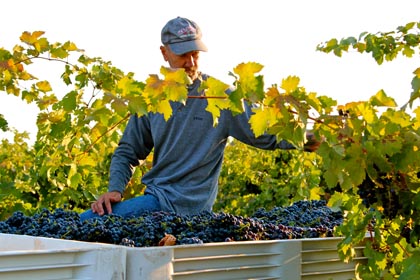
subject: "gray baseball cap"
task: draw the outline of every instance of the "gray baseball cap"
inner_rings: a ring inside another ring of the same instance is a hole
[[[180,55],[192,51],[207,51],[207,48],[201,39],[202,37],[202,33],[200,27],[193,21],[186,18],[178,17],[169,21],[163,28],[161,34],[161,38],[162,44],[169,46],[173,53]]]

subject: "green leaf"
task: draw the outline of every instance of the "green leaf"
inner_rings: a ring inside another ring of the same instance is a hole
[[[396,124],[401,128],[406,128],[411,126],[412,125],[411,120],[411,116],[405,112],[403,111],[396,111],[389,109],[383,113],[380,119],[385,118],[387,123],[392,123]]]
[[[77,91],[71,91],[65,95],[61,102],[65,111],[70,112],[74,110],[76,108],[77,104]]]
[[[112,104],[111,102],[111,107],[114,109],[117,114],[123,117],[127,115],[128,112],[127,105],[123,99],[119,98],[114,98]]]
[[[57,48],[52,48],[50,51],[52,59],[53,58],[58,58],[63,59],[68,57],[69,55],[68,51],[65,48],[61,47],[55,47]]]
[[[2,114],[0,114],[0,129],[5,132],[9,129],[8,127],[8,123]]]
[[[420,259],[420,252],[418,247],[415,252],[414,251],[410,257],[406,258],[403,262],[403,267],[404,269],[399,278],[401,280],[405,280],[420,279],[420,265],[419,267]]]
[[[137,113],[140,116],[144,115],[148,113],[147,106],[147,104],[143,96],[139,95],[136,96],[134,95],[132,96],[127,97],[128,103],[128,108],[129,112],[133,114]]]
[[[70,187],[74,189],[77,188],[78,181],[79,177],[77,171],[77,165],[73,163],[73,164],[70,165],[70,168],[68,174],[68,179],[67,183]]]
[[[420,97],[420,77],[418,73],[420,68],[419,68],[415,71],[416,75],[413,78],[411,83],[412,89],[413,90],[411,94],[411,100],[412,100],[416,99]]]
[[[336,193],[333,193],[328,201],[328,205],[334,212],[340,211],[344,201],[348,199],[348,198],[346,199],[344,194],[339,192],[334,192]]]
[[[239,88],[236,89],[229,93],[228,97],[230,101],[231,107],[230,109],[234,115],[237,114],[244,112],[243,101],[243,95],[244,97],[242,90]]]
[[[413,57],[414,53],[415,55],[415,51],[412,47],[408,46],[404,46],[402,53],[407,57],[411,57],[409,58]]]
[[[38,101],[37,99],[37,104],[41,111],[47,108],[52,105],[56,104],[58,100],[56,96],[52,94],[50,95],[46,95],[41,98]]]
[[[353,143],[347,148],[346,153],[347,155],[345,163],[343,161],[343,166],[345,166],[346,173],[350,175],[349,178],[354,186],[360,185],[365,178],[366,160],[364,156],[363,147],[357,143]]]

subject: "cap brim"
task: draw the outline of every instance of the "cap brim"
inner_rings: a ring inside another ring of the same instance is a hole
[[[204,43],[200,40],[192,40],[190,41],[181,42],[177,43],[169,44],[171,51],[177,55],[181,55],[192,51],[202,51],[207,52],[207,48]]]

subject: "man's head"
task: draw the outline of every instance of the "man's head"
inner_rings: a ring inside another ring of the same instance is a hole
[[[161,34],[161,40],[163,45],[169,46],[172,52],[177,55],[182,55],[189,52],[194,51],[207,51],[207,48],[201,39],[202,37],[202,33],[200,27],[193,21],[186,18],[178,17],[167,22],[167,24],[163,28]]]
[[[161,48],[162,55],[172,68],[184,68],[186,72],[194,81],[198,76],[198,69],[199,51],[207,51],[207,48],[201,40],[202,36],[201,30],[196,23],[188,19],[180,17],[178,17],[169,21],[163,28],[161,34],[161,40],[163,45]]]

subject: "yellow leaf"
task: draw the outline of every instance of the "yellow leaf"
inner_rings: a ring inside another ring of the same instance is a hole
[[[205,96],[209,98],[207,100],[208,106],[207,104],[206,110],[212,114],[213,120],[213,125],[216,126],[218,122],[218,118],[220,117],[220,110],[229,109],[230,101],[226,92],[229,87],[228,85],[214,78],[211,77],[202,83],[201,88],[206,88],[205,92]]]
[[[67,184],[69,186],[75,189],[77,186],[79,180],[78,180],[80,175],[78,174],[77,173],[77,165],[73,163],[70,165],[70,169],[68,173]]]
[[[298,87],[300,81],[299,77],[294,76],[290,76],[287,78],[282,80],[281,88],[283,89],[288,93],[295,91]]]
[[[41,82],[37,82],[36,85],[40,91],[45,92],[43,93],[51,91],[52,89],[48,81],[39,81]]]
[[[122,90],[121,95],[124,96],[125,96],[130,93],[131,89],[131,86],[133,81],[134,80],[127,76],[125,76],[119,80],[117,84],[117,88],[121,90]]]
[[[149,99],[151,103],[155,103],[158,98],[163,95],[163,81],[159,79],[160,78],[156,75],[150,75],[148,79],[146,81],[146,86],[144,92],[145,96]]]
[[[313,200],[319,200],[320,198],[320,194],[322,194],[322,189],[319,187],[315,187],[310,189],[310,199]]]
[[[4,70],[2,74],[3,74],[3,78],[2,76],[4,83],[8,83],[13,77],[12,73],[8,70]]]
[[[213,126],[217,126],[218,122],[218,118],[220,117],[220,111],[219,106],[222,107],[223,107],[223,101],[226,102],[226,100],[219,100],[215,99],[211,100],[209,98],[208,103],[208,104],[206,108],[206,111],[210,112],[212,114],[213,122]]]
[[[43,110],[47,108],[49,106],[54,104],[58,101],[55,95],[53,94],[49,95],[46,95],[43,97],[37,100],[37,104],[40,109]],[[26,94],[25,99],[29,102],[31,102],[31,99],[36,99],[35,96],[27,95]]]
[[[378,257],[375,258],[375,263],[378,267],[379,269],[384,270],[386,268],[387,264],[388,263],[387,258],[383,257],[382,260],[381,260],[378,255]]]
[[[416,129],[420,128],[420,107],[417,107],[417,108],[413,110],[416,116],[414,124],[414,129],[418,130]]]
[[[189,76],[188,76],[183,68],[179,68],[175,69],[176,68],[161,67],[160,72],[165,76],[165,80],[170,81],[172,81],[186,85],[191,83]]]
[[[226,92],[230,86],[222,82],[221,81],[211,77],[210,77],[205,81],[203,81],[202,85],[208,88],[205,93],[206,96],[211,97],[228,97],[226,93]]]
[[[415,74],[417,78],[420,78],[420,67],[416,69],[416,70],[412,73]]]
[[[394,99],[390,97],[389,98],[383,90],[379,90],[375,95],[370,98],[370,101],[373,106],[379,106],[396,107],[397,105]]]
[[[159,102],[156,107],[157,112],[163,114],[164,118],[166,121],[171,117],[172,113],[172,109],[169,102],[170,101],[164,100],[160,102]]]
[[[260,85],[260,81],[259,81],[258,77],[255,76],[256,73],[260,71],[263,67],[262,65],[254,62],[250,62],[245,64],[243,63],[239,64],[235,69],[234,67],[234,72],[239,75],[239,81],[242,88],[243,92],[248,94],[249,95],[253,92],[257,90],[258,85]]]
[[[383,113],[383,116],[387,118],[391,122],[400,126],[404,128],[412,125],[411,118],[411,116],[405,112],[403,111],[399,111],[387,110],[387,111]]]
[[[96,166],[97,162],[93,159],[92,158],[87,156],[83,156],[78,162],[79,165],[82,166]]]
[[[48,114],[48,120],[53,123],[57,123],[63,120],[65,115],[65,112],[62,110],[56,110],[58,111],[53,111]]]
[[[377,118],[376,112],[369,106],[368,107],[366,103],[362,103],[357,106],[360,111],[361,114],[364,118],[367,123],[373,123]]]
[[[64,48],[69,51],[74,51],[78,50],[77,45],[76,47],[75,43],[69,41],[67,42],[63,45],[63,49]]]
[[[36,31],[32,33],[26,31],[24,32],[23,32],[20,38],[21,41],[31,45],[35,43],[39,37],[43,35],[46,32],[40,31]]]
[[[165,81],[164,86],[164,91],[166,94],[168,100],[176,101],[180,102],[185,103],[186,99],[187,99],[188,93],[187,87],[183,84],[181,84],[171,81]]]
[[[329,48],[336,46],[338,42],[337,39],[332,39],[328,41],[326,46]]]
[[[261,71],[263,67],[261,64],[254,62],[249,62],[247,63],[242,63],[238,65],[234,69],[234,73],[238,74],[241,77],[245,78],[249,76],[251,76],[253,77],[255,73],[257,73]]]
[[[267,90],[264,101],[264,105],[269,106],[276,103],[277,99],[279,98],[280,94],[277,88],[278,87],[271,87]]]
[[[251,116],[250,121],[251,127],[256,137],[260,136],[266,132],[270,125],[272,125],[276,122],[276,118],[278,111],[278,109],[270,107],[264,107],[266,108],[262,108],[254,109],[254,114]]]

